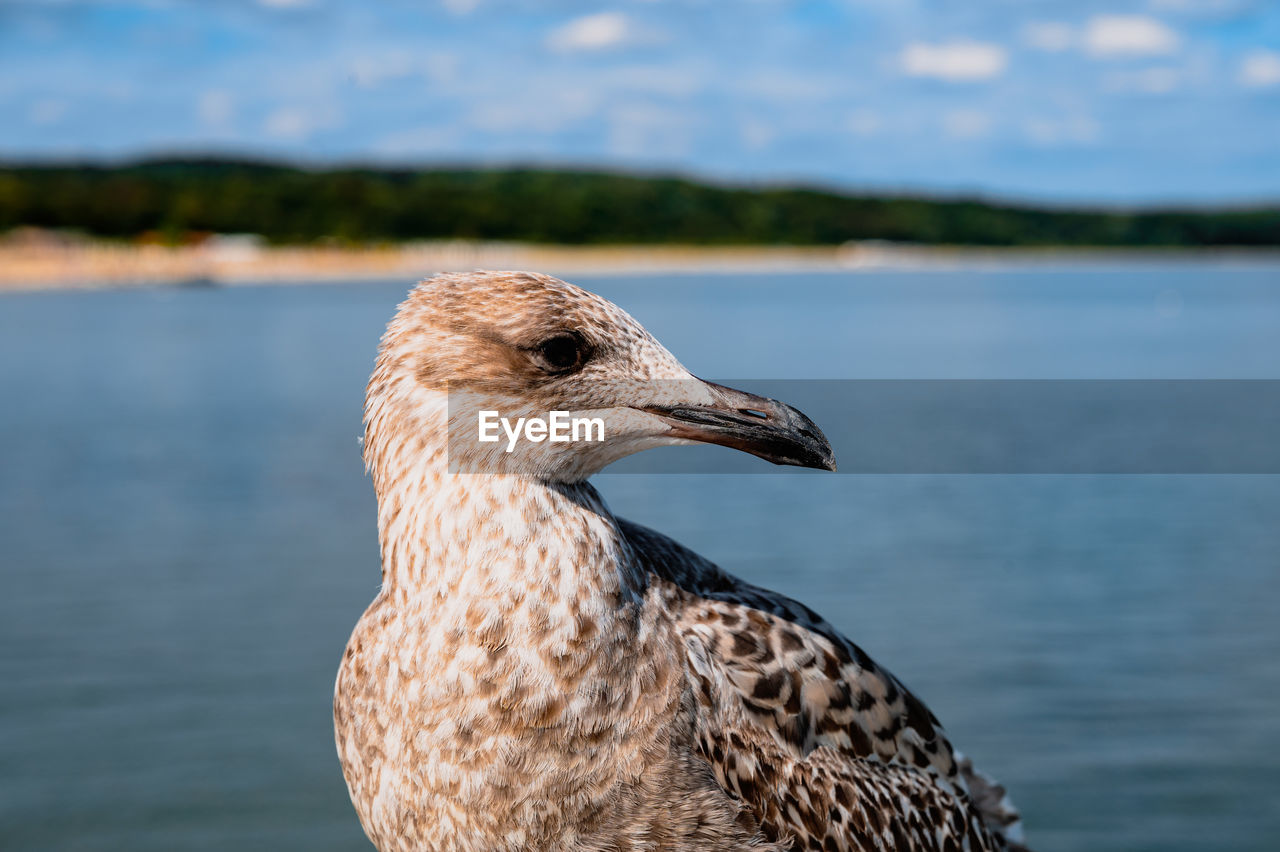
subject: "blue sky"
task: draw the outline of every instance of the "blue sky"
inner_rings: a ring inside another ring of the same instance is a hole
[[[568,0],[134,0],[0,0],[0,157],[124,156],[173,151],[240,152],[322,161],[572,164],[679,171],[734,181],[817,182],[841,187],[1101,203],[1230,202],[1280,198],[1280,2],[1257,0],[656,0],[585,3]]]

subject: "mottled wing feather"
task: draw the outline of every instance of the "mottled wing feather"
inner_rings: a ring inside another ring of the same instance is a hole
[[[776,737],[778,743],[800,758],[823,746],[851,757],[912,766],[952,780],[958,771],[950,746],[930,712],[894,678],[854,646],[837,643],[781,617],[741,603],[697,597],[679,589],[668,602],[685,634],[699,636],[725,673],[749,718]]]
[[[774,738],[732,699],[740,691],[697,635],[685,635],[691,676],[699,710],[695,724],[696,742],[723,788],[752,808],[762,832],[768,839],[791,843],[793,849],[834,852],[936,852],[1004,850],[1003,841],[991,833],[970,797],[951,782],[910,766],[857,759],[822,745],[800,758]]]
[[[970,763],[958,759],[937,720],[924,704],[887,671],[811,609],[780,594],[745,583],[663,535],[625,521],[622,526],[639,559],[650,573],[670,584],[667,601],[687,639],[694,636],[710,656],[750,729],[764,733],[787,758],[802,761],[822,752],[856,767],[856,773],[878,773],[863,764],[883,764],[891,774],[910,768],[912,777],[934,777],[941,788],[975,802],[987,827],[1000,836],[1019,837],[1018,816],[999,787],[973,771]]]
[[[955,778],[958,765],[936,718],[895,677],[805,605],[736,579],[700,556],[653,531],[627,523],[623,526],[648,571],[675,586],[668,604],[677,614],[682,630],[698,634],[732,681],[748,712],[800,758],[821,745],[852,756],[918,767],[947,778]]]

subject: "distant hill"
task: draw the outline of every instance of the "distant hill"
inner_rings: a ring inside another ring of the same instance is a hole
[[[981,201],[848,194],[803,187],[730,187],[671,177],[525,168],[456,170],[380,168],[305,169],[278,164],[209,159],[171,159],[124,165],[0,165],[0,232],[17,226],[76,229],[101,237],[128,238],[155,232],[175,239],[191,232],[254,233],[281,244],[330,238],[356,242],[457,238],[575,244],[642,243],[822,245],[873,239],[916,243],[1000,246],[1280,246],[1280,207],[1212,210],[1065,210]]]

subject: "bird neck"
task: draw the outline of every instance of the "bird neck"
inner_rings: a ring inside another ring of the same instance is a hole
[[[640,600],[646,587],[645,574],[636,567],[631,547],[599,494],[588,483],[562,484],[514,474],[461,474],[449,471],[441,417],[424,422],[419,408],[411,425],[385,413],[371,418],[365,449],[377,493],[384,595],[438,606],[464,606],[478,599],[508,601],[537,609],[558,607],[568,600],[600,611]]]

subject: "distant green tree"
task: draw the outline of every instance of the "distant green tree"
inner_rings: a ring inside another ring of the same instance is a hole
[[[711,185],[677,177],[518,168],[462,170],[375,168],[304,169],[277,164],[225,159],[164,159],[125,165],[0,165],[0,231],[23,225],[81,230],[102,237],[131,238],[144,233],[179,235],[190,232],[255,233],[277,243],[303,243],[323,239],[360,242],[453,238],[581,244],[624,243],[767,244],[821,245],[872,239],[921,243],[999,246],[1280,246],[1280,207],[1210,210],[1182,209],[1125,211],[1048,209],[975,200],[850,195],[804,187],[736,187]]]

